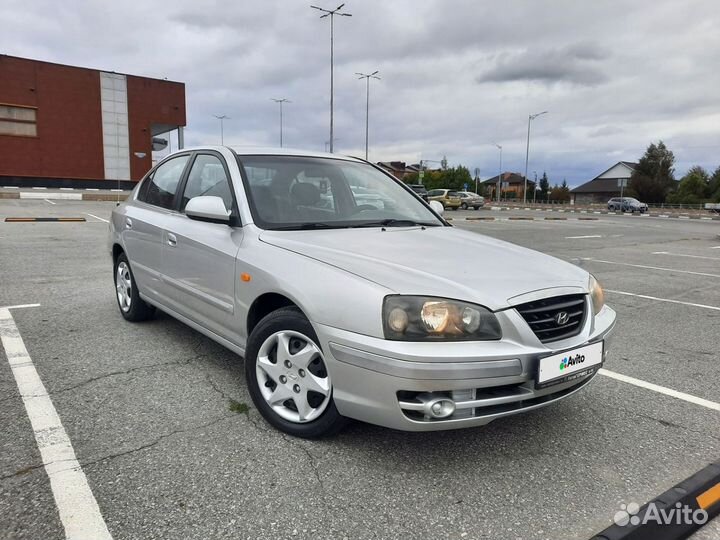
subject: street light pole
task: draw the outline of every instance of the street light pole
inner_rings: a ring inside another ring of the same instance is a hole
[[[324,18],[330,16],[331,29],[330,52],[330,135],[329,151],[333,154],[334,128],[334,15],[351,17],[352,15],[348,13],[339,13],[345,4],[344,3],[333,10],[328,10],[312,5],[310,7],[325,13],[319,17]]]
[[[544,114],[547,114],[548,111],[544,111],[539,113],[534,114],[530,114],[528,118],[528,130],[527,137],[526,154],[525,169],[524,186],[523,203],[526,203],[527,179],[528,168],[529,150],[530,131],[530,127],[531,121]]]
[[[497,200],[499,203],[500,199],[500,194],[502,170],[502,146],[496,143],[494,143],[496,147],[500,150],[500,159],[499,170],[497,186]]]
[[[280,147],[283,148],[283,103],[292,103],[291,101],[284,98],[271,98],[271,100],[279,104],[280,114]]]
[[[365,146],[365,160],[368,161],[368,152],[369,130],[369,85],[370,77],[379,80],[382,79],[376,75],[380,72],[376,70],[376,71],[370,74],[356,73],[356,75],[359,75],[359,79],[366,78],[366,123]]]
[[[216,118],[220,120],[221,141],[221,145],[225,146],[224,145],[224,127],[223,123],[225,119],[230,119],[228,116],[224,115],[212,115]]]

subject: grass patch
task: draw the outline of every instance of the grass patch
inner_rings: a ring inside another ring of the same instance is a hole
[[[229,399],[229,410],[233,412],[238,413],[248,414],[249,410],[249,406],[247,404],[236,401],[232,399]]]

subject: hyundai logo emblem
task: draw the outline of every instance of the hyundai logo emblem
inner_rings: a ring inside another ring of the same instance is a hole
[[[569,316],[567,312],[562,311],[562,312],[557,313],[555,317],[555,322],[556,320],[557,325],[561,326],[566,324],[569,320]]]

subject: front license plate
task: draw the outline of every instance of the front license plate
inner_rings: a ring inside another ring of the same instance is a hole
[[[543,388],[587,376],[597,371],[602,364],[603,358],[603,342],[598,342],[593,344],[566,351],[549,356],[540,359],[536,381],[536,388]]]

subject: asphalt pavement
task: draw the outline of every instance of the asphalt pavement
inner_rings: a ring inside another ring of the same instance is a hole
[[[720,456],[720,396],[720,222],[602,214],[593,220],[544,220],[557,214],[533,211],[533,220],[507,219],[527,215],[527,210],[449,212],[453,225],[536,249],[578,264],[592,272],[606,288],[606,302],[619,312],[613,349],[604,369],[644,385],[601,374],[585,390],[558,404],[473,429],[422,434],[397,432],[356,422],[335,438],[316,441],[293,439],[270,428],[253,407],[244,380],[242,359],[165,314],[140,325],[123,321],[115,304],[110,257],[106,250],[107,222],[114,202],[0,200],[0,306],[40,305],[10,310],[18,332],[62,422],[107,528],[114,539],[301,538],[441,538],[544,539],[587,538],[608,526],[621,504],[644,503]],[[63,528],[29,419],[4,350],[0,352],[0,539],[63,539]],[[6,223],[4,217],[84,217],[86,222]],[[701,539],[720,538],[720,524],[713,522],[695,536]],[[499,217],[493,221],[465,220],[482,215]],[[680,398],[657,389],[678,390]]]

